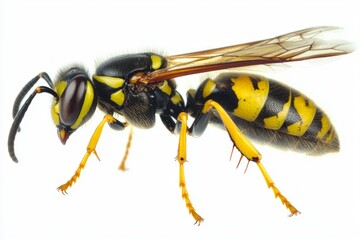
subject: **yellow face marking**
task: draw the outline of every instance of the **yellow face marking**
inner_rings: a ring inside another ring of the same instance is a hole
[[[237,97],[238,101],[238,107],[233,111],[235,115],[241,118],[250,122],[254,121],[257,117],[264,105],[266,101],[269,90],[269,81],[262,77],[257,80],[256,83],[252,82],[248,75],[240,75],[239,77],[231,80],[234,84],[232,88]]]
[[[52,106],[51,111],[52,118],[56,126],[58,126],[60,124],[59,109],[59,103],[54,101]]]
[[[90,82],[87,82],[85,98],[83,103],[82,108],[78,117],[75,122],[71,127],[73,129],[77,129],[82,122],[84,117],[88,114],[89,110],[90,110],[94,100],[94,90]]]
[[[167,81],[164,81],[163,84],[158,87],[159,89],[165,93],[170,96],[172,92],[172,90]]]
[[[99,76],[94,74],[93,77],[95,80],[99,82],[107,85],[111,87],[112,88],[118,88],[122,87],[125,81],[124,80],[124,79],[116,77],[104,76]]]
[[[151,55],[151,58],[150,56],[152,63],[152,69],[156,70],[160,68],[162,64],[162,60],[160,56],[155,55]]]
[[[205,98],[211,94],[214,89],[215,89],[216,85],[213,80],[209,79],[208,79],[204,87],[203,92],[203,98]]]
[[[57,102],[54,100],[52,105],[51,108],[51,116],[56,126],[57,126],[60,124],[59,107],[59,102]],[[67,85],[67,82],[63,80],[61,80],[56,83],[55,84],[55,90],[57,94],[61,97]]]
[[[182,101],[182,97],[178,94],[176,94],[171,98],[171,102],[176,105],[177,104]]]
[[[287,115],[290,108],[291,102],[291,92],[290,92],[288,101],[283,105],[283,108],[277,115],[263,119],[265,128],[269,129],[276,130],[280,129],[283,124],[285,120]]]
[[[59,96],[60,97],[65,89],[67,85],[67,82],[63,80],[58,82],[55,85],[55,90]]]
[[[111,100],[112,101],[117,104],[117,105],[122,106],[124,102],[125,96],[122,90],[120,90],[112,94],[110,98]]]
[[[301,121],[295,123],[287,127],[288,133],[292,135],[298,136],[302,136],[307,130],[312,122],[316,112],[316,107],[314,103],[311,100],[307,99],[303,96],[298,96],[294,98],[294,107],[298,113],[301,119]]]
[[[329,118],[324,114],[321,119],[321,123],[322,127],[320,131],[317,134],[316,138],[318,139],[322,139],[330,129],[331,126]]]
[[[51,113],[53,121],[57,127],[60,123],[59,110],[59,102],[56,102],[54,99],[51,109]],[[57,93],[59,97],[61,97],[64,91],[67,86],[67,81],[63,80],[59,80],[55,85],[55,90]]]

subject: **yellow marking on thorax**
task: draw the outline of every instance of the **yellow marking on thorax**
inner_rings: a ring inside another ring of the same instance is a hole
[[[269,89],[269,83],[267,79],[260,77],[257,83],[257,89],[255,89],[253,83],[248,75],[241,75],[237,78],[231,79],[234,84],[232,89],[236,95],[238,100],[238,106],[233,112],[239,117],[250,122],[254,121],[257,117],[262,109],[266,101],[268,95]]]
[[[163,84],[161,84],[158,88],[165,93],[170,96],[172,92],[172,90],[168,83],[168,81],[164,81]]]
[[[109,86],[112,88],[118,88],[122,87],[125,81],[124,80],[124,79],[117,77],[103,76],[99,76],[94,74],[93,77],[96,81],[100,82]]]
[[[182,101],[182,97],[178,94],[177,93],[171,98],[171,102],[176,105],[177,104]]]
[[[307,130],[312,122],[316,112],[316,107],[313,101],[307,99],[303,96],[298,96],[294,98],[294,107],[298,113],[301,119],[301,121],[295,123],[287,127],[287,131],[292,135],[298,136],[302,136]]]
[[[119,106],[122,106],[124,102],[125,98],[125,96],[122,90],[118,90],[118,91],[112,94],[111,95],[110,99]]]
[[[265,125],[264,124],[265,128],[269,129],[276,130],[280,129],[284,122],[286,118],[290,108],[291,102],[292,93],[290,92],[288,101],[283,105],[283,109],[279,112],[278,111],[277,115],[266,118],[263,120]]]
[[[150,59],[151,58],[152,65],[152,69],[156,70],[160,68],[162,64],[162,60],[160,56],[155,55],[151,55]]]
[[[208,79],[204,87],[203,92],[203,98],[205,98],[211,94],[214,89],[215,89],[216,85],[213,80],[209,79]]]

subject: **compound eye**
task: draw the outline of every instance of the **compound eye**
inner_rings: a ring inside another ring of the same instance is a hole
[[[71,126],[75,123],[78,118],[80,113],[83,106],[84,100],[86,94],[86,90],[88,78],[84,75],[76,75],[69,81],[60,99],[59,104],[59,112],[61,123],[67,126]]]

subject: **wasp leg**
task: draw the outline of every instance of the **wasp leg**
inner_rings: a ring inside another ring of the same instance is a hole
[[[72,177],[64,184],[58,187],[57,189],[63,193],[67,193],[66,190],[74,184],[80,176],[81,172],[84,168],[91,153],[94,153],[96,157],[100,160],[95,149],[102,132],[105,123],[107,123],[111,124],[117,122],[120,124],[112,115],[108,114],[106,114],[100,123],[95,130],[89,142],[87,147],[86,152],[77,169]]]
[[[129,151],[131,144],[133,133],[133,129],[130,124],[130,131],[129,133],[127,142],[125,152],[122,159],[118,169],[123,171],[127,170],[126,165],[126,161],[129,154]],[[109,125],[112,129],[117,131],[122,130],[128,125],[117,120],[116,122],[109,123]],[[108,114],[113,115],[113,112],[108,112]]]
[[[172,133],[175,133],[175,130],[176,124],[172,117],[171,116],[171,115],[164,114],[160,114],[160,118],[165,127]]]
[[[18,109],[19,105],[17,105],[17,110],[14,103],[14,107],[16,114],[16,115],[13,122],[11,127],[10,130],[8,138],[8,151],[10,156],[14,162],[18,162],[18,160],[15,154],[14,145],[15,138],[21,122],[32,101],[37,94],[46,92],[52,95],[58,100],[58,96],[56,92],[48,87],[42,86],[38,87],[34,90],[34,91],[28,98],[19,111]]]
[[[127,170],[126,166],[126,162],[129,152],[129,148],[130,150],[133,134],[133,128],[130,124],[130,131],[128,137],[127,143],[124,155],[123,156],[122,160],[118,168],[120,170],[125,171]]]
[[[184,168],[184,164],[186,161],[186,143],[187,125],[187,121],[188,117],[187,113],[183,112],[181,112],[178,117],[178,121],[179,121],[181,125],[179,126],[180,128],[179,140],[178,149],[177,159],[180,165],[179,168],[179,185],[182,191],[182,197],[184,200],[186,204],[187,209],[188,209],[190,214],[192,215],[196,222],[194,223],[200,225],[200,223],[204,220],[196,211],[189,197],[188,190],[187,192],[186,184]]]
[[[267,186],[273,190],[275,197],[278,197],[282,203],[291,212],[290,216],[299,214],[300,213],[275,186],[274,182],[260,161],[261,159],[261,155],[252,144],[245,136],[236,125],[232,120],[226,111],[222,108],[220,104],[212,100],[208,100],[205,104],[203,108],[202,113],[207,113],[210,109],[215,108],[219,115],[227,130],[229,134],[231,139],[236,147],[240,152],[243,155],[250,161],[254,161],[259,168],[267,184]]]
[[[290,210],[291,214],[288,216],[291,216],[301,214],[301,212],[296,209],[287,199],[284,195],[281,194],[280,190],[276,187],[274,182],[260,161],[256,162],[266,182],[267,186],[273,190],[275,198],[278,197],[286,208]]]

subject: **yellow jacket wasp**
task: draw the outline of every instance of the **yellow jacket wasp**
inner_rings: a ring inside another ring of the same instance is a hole
[[[118,56],[99,64],[91,79],[81,66],[73,66],[61,71],[54,83],[45,72],[38,74],[24,86],[14,102],[13,113],[14,120],[10,130],[8,141],[8,151],[13,161],[18,162],[14,149],[14,141],[21,122],[34,97],[39,93],[47,92],[54,97],[51,109],[52,118],[58,130],[58,136],[64,145],[70,135],[91,118],[97,106],[106,114],[90,139],[87,150],[74,175],[64,184],[57,188],[64,193],[76,182],[91,153],[97,154],[95,149],[105,123],[116,130],[121,130],[130,125],[142,128],[151,128],[155,123],[155,115],[159,115],[162,122],[170,132],[179,134],[179,141],[177,157],[180,168],[180,186],[186,206],[196,222],[200,224],[204,220],[196,211],[190,199],[186,186],[184,167],[186,160],[186,135],[201,136],[209,122],[223,125],[237,150],[249,161],[254,161],[259,168],[268,186],[293,215],[300,213],[274,184],[261,162],[261,155],[247,137],[254,138],[268,144],[315,155],[339,151],[339,141],[335,130],[326,114],[311,100],[296,90],[273,80],[254,74],[234,72],[221,74],[215,79],[207,78],[197,89],[188,91],[186,103],[176,89],[176,84],[173,78],[198,73],[256,65],[265,65],[341,55],[353,51],[352,44],[346,41],[324,40],[319,35],[338,28],[325,26],[305,29],[265,40],[180,55],[165,57],[151,52]],[[24,103],[21,102],[39,79],[44,79],[49,86],[37,86]],[[114,113],[121,115],[126,121],[122,122],[114,117]],[[188,114],[194,118],[193,123],[188,127]]]

